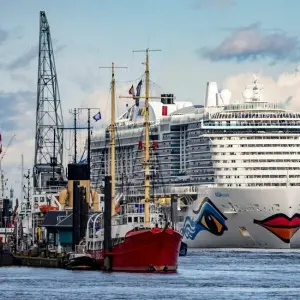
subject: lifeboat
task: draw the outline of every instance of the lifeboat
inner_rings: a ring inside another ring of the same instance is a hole
[[[54,206],[42,205],[39,207],[41,212],[46,214],[48,211],[57,211],[59,210],[58,207]]]

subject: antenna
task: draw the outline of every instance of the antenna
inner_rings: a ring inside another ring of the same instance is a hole
[[[246,88],[243,93],[243,97],[247,100],[249,100],[245,102],[265,102],[261,99],[263,99],[262,90],[263,92],[263,85],[261,84],[259,84],[259,76],[255,74],[253,74],[253,83],[250,85],[246,86]]]

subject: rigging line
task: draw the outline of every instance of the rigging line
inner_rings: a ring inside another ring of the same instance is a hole
[[[167,193],[166,192],[165,187],[166,189],[166,185],[165,183],[162,174],[160,177],[161,171],[162,173],[161,165],[162,164],[160,164],[158,159],[156,159],[156,155],[155,154],[153,149],[153,153],[155,157],[155,164],[158,165],[159,171],[160,172],[154,172],[159,175],[155,176],[157,177],[158,184],[157,182],[158,185],[160,180],[161,180],[161,182],[163,194]],[[150,125],[150,133],[153,133],[153,129]]]
[[[114,81],[117,83],[131,83],[136,82],[140,80],[146,76],[144,74],[139,77],[135,79],[131,80],[126,80],[122,81],[118,80]]]
[[[156,163],[158,166],[159,170],[158,174],[157,178],[158,176],[158,181],[161,180],[162,190],[165,195],[166,191],[165,189],[166,187],[166,183],[164,182],[164,178],[161,174],[163,170],[161,169],[161,165],[158,159]]]
[[[102,171],[104,171],[104,175],[106,175],[110,173],[109,167],[108,167],[107,168],[107,172],[106,169],[105,158],[107,153],[107,166],[110,166],[109,165],[109,161],[110,159],[109,154],[109,150],[107,144],[109,139],[106,138],[106,135],[107,129],[109,133],[109,125],[105,125],[104,132],[104,136],[105,146],[103,151],[102,152],[102,158],[100,158],[100,167],[97,173],[96,187],[100,186],[99,187],[99,191],[102,193],[104,193],[104,188],[100,182],[101,174]],[[104,111],[106,113],[108,109],[108,105],[110,97],[111,88],[111,84],[108,92],[106,104]],[[101,166],[103,165],[104,166],[104,170],[101,170]],[[99,139],[100,141],[102,140],[100,139]]]
[[[85,151],[86,153],[86,149],[85,147],[79,162],[82,161]]]
[[[120,138],[118,130],[118,127],[116,127],[116,131],[117,139],[119,145],[119,149],[118,158],[120,159],[122,158],[123,165],[121,178],[122,180],[122,193],[124,194],[124,176],[127,183],[126,188],[126,192],[127,196],[129,194],[128,179],[128,175],[129,174],[125,173],[125,176],[124,175],[124,170],[126,170],[125,165],[125,159],[127,163],[127,159],[125,158],[124,160],[124,152],[126,151],[122,151],[120,150],[125,150],[126,148],[125,146],[121,147]],[[122,157],[123,155],[123,159]]]
[[[164,88],[162,86],[153,81],[149,80],[151,84],[152,83],[154,85],[158,86],[160,88]]]
[[[132,179],[136,179],[135,178],[136,173],[134,172],[135,170],[136,165],[137,167],[137,163],[135,163],[138,157],[138,155],[140,152],[140,150],[138,150],[135,152],[135,156],[134,160],[132,160],[133,167],[132,168],[132,173],[131,175]],[[143,135],[144,133],[142,128],[141,135],[139,141],[143,141]],[[143,155],[141,158],[141,165],[143,165]],[[138,174],[137,175],[138,177]]]
[[[73,142],[74,142],[71,136],[72,133],[70,129],[69,132],[69,141],[68,139],[69,144],[69,148],[66,146],[65,146],[67,151],[70,152],[73,146]],[[71,144],[72,142],[72,146]]]
[[[122,168],[121,181],[122,179],[122,193],[124,193],[124,175],[125,163],[124,154],[125,150],[125,146],[121,147],[121,145],[119,135],[118,128],[117,126],[115,127],[116,131],[117,140],[119,147],[119,148],[117,152],[118,154],[117,153],[119,160],[120,158],[123,163]]]
[[[108,111],[108,107],[110,98],[111,86],[110,87],[108,91],[106,103],[105,110],[104,108],[105,115]],[[110,118],[109,119],[110,121]]]
[[[153,171],[155,171],[154,164],[152,164],[152,182],[153,196],[155,195],[155,190],[154,173],[157,173]],[[155,160],[156,157],[155,156],[154,150],[152,146],[151,153],[152,161]],[[153,138],[152,140],[151,138],[153,131],[153,127],[152,129],[150,125],[149,132],[150,138],[153,142]]]
[[[102,150],[102,158],[100,155],[100,164],[99,162],[100,167],[97,173],[97,179],[95,183],[95,188],[97,189],[99,185],[99,187],[98,191],[101,193],[104,193],[104,187],[101,185],[100,180],[101,176],[101,172],[104,171],[104,175],[106,175],[106,169],[105,158],[107,153],[107,165],[109,165],[109,153],[107,145],[108,140],[106,137],[106,130],[108,129],[106,126],[105,131],[104,137],[105,145],[104,150]],[[101,166],[103,165],[104,166],[104,170],[102,169],[101,171]],[[108,171],[109,173],[109,170]]]

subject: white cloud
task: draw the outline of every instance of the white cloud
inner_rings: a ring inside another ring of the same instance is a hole
[[[219,45],[211,48],[204,47],[199,50],[199,54],[205,58],[214,61],[224,61],[235,60],[239,62],[247,60],[255,60],[263,58],[269,58],[273,64],[279,61],[295,61],[299,60],[300,54],[299,38],[287,36],[285,33],[267,33],[262,30],[259,23],[256,23],[249,26],[239,28],[232,32],[232,34],[224,39]]]
[[[296,71],[292,72],[281,73],[276,79],[270,76],[264,75],[259,76],[260,83],[264,85],[264,92],[263,90],[264,99],[270,102],[276,102],[285,103],[287,108],[288,109],[300,111],[300,73],[297,69]],[[240,74],[234,75],[227,78],[223,81],[223,87],[229,89],[233,95],[232,99],[238,101],[242,100],[242,95],[246,85],[251,84],[253,80],[253,74],[249,73],[242,73]]]

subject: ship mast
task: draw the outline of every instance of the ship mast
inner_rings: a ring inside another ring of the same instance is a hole
[[[144,201],[145,205],[144,210],[145,228],[149,228],[150,226],[150,172],[149,151],[150,147],[149,138],[149,97],[150,99],[149,90],[149,56],[149,52],[158,51],[161,50],[151,50],[148,48],[145,50],[137,50],[133,52],[146,52],[145,71],[145,120],[144,125],[145,129],[144,140],[144,176],[145,180],[144,187]]]
[[[149,138],[149,98],[154,98],[159,99],[162,97],[150,97],[149,92],[149,83],[150,79],[149,72],[149,52],[160,51],[162,50],[151,50],[148,48],[145,50],[136,50],[132,52],[146,52],[145,71],[145,97],[137,96],[139,97],[133,96],[120,96],[120,98],[145,98],[145,120],[144,125],[145,129],[144,144],[144,175],[145,179],[144,188],[144,200],[145,206],[144,211],[145,227],[148,228],[150,227],[150,202],[149,204],[150,198],[150,172],[149,151],[150,147]]]
[[[110,165],[111,185],[111,214],[114,215],[115,213],[115,78],[114,73],[116,68],[125,68],[126,70],[126,67],[115,67],[114,62],[112,62],[112,66],[110,67],[99,67],[102,68],[110,68],[112,72],[111,83],[111,123],[109,127],[110,131]]]
[[[115,213],[115,86],[114,67],[114,63],[112,63],[112,68],[111,89],[111,115],[110,136],[110,164],[111,184],[111,203],[112,207],[111,212],[113,216]]]
[[[145,83],[145,122],[144,127],[145,125],[145,133],[144,137],[145,149],[144,166],[145,176],[145,207],[144,212],[145,216],[145,224],[146,228],[151,226],[150,225],[150,202],[149,204],[150,198],[150,175],[149,154],[149,53],[148,55],[149,49],[146,49],[146,58]]]

